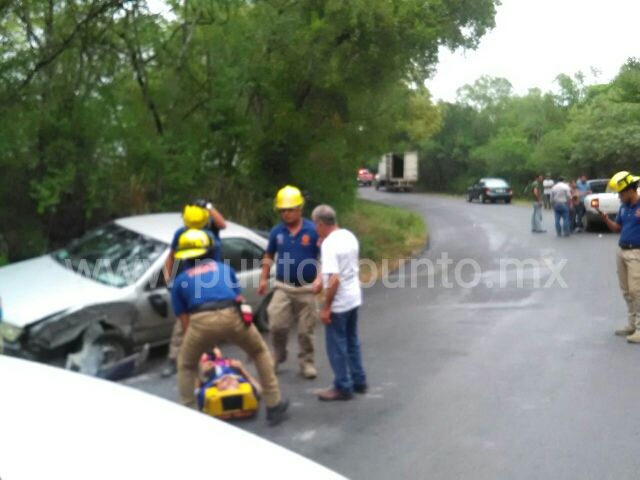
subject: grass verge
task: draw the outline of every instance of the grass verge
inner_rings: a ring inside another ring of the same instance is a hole
[[[361,258],[371,259],[377,265],[374,273],[369,265],[362,265],[360,275],[361,281],[366,283],[373,279],[374,275],[379,279],[382,275],[382,262],[385,258],[388,263],[388,271],[395,269],[399,263],[400,259],[409,259],[422,251],[427,239],[427,231],[425,223],[422,217],[416,213],[364,200],[357,200],[355,208],[340,220],[340,225],[350,230],[359,238]]]

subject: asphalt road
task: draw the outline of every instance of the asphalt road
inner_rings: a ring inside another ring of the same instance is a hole
[[[387,280],[365,290],[359,326],[371,392],[346,403],[320,403],[313,392],[330,385],[332,378],[324,349],[324,335],[320,325],[316,342],[319,377],[311,382],[297,376],[295,336],[290,337],[291,352],[286,371],[278,375],[285,395],[293,401],[291,421],[274,428],[267,428],[263,416],[236,425],[301,454],[354,479],[412,478],[463,479],[614,479],[637,478],[640,467],[635,446],[640,439],[640,424],[634,415],[640,400],[640,384],[636,382],[640,346],[632,346],[613,334],[614,329],[625,324],[625,310],[615,274],[615,236],[606,232],[578,234],[568,239],[556,238],[551,213],[543,212],[547,234],[535,235],[530,232],[530,209],[516,205],[467,203],[461,200],[416,194],[394,194],[362,188],[362,197],[414,210],[424,216],[429,228],[429,246],[421,258],[434,262],[433,270],[424,264],[414,272],[392,273]],[[157,368],[123,383],[177,401],[176,379],[160,380]],[[500,260],[528,260],[520,287],[514,268],[501,271]],[[435,262],[445,253],[454,263],[443,269]],[[474,279],[473,259],[480,270],[477,287],[467,288]],[[530,262],[538,262],[540,286],[535,286],[536,270]],[[233,347],[225,352],[245,359]]]

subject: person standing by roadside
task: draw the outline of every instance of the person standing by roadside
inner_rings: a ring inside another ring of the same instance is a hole
[[[615,331],[615,335],[624,336],[629,343],[640,343],[640,197],[637,191],[640,180],[640,177],[631,175],[629,172],[623,171],[615,174],[608,183],[620,197],[621,205],[615,221],[611,220],[604,212],[599,215],[613,233],[620,233],[619,244],[616,255],[617,270],[620,288],[627,305],[628,314],[627,319],[629,324]]]
[[[586,213],[586,209],[584,205],[584,200],[586,196],[592,193],[585,174],[582,174],[579,179],[577,183],[578,199],[578,205],[576,211],[576,232],[583,232],[583,217]]]
[[[547,231],[543,229],[542,222],[543,194],[543,175],[538,175],[535,181],[531,183],[531,187],[533,206],[533,210],[531,220],[532,233],[544,233]]]
[[[551,209],[551,190],[554,184],[554,180],[552,179],[550,174],[548,173],[543,183],[544,201],[544,209]]]
[[[562,236],[569,237],[570,233],[570,214],[571,194],[570,187],[564,181],[564,177],[560,176],[557,183],[552,188],[551,198],[554,209],[555,217],[555,224],[556,232],[558,237]],[[562,221],[562,230],[561,227],[561,219]]]
[[[576,180],[571,180],[570,185],[571,196],[570,213],[570,232],[574,234],[576,227],[576,219],[577,209],[579,201],[579,198],[576,184]]]
[[[304,199],[299,189],[287,185],[276,194],[275,207],[280,212],[283,222],[272,229],[264,259],[258,291],[259,296],[266,294],[268,278],[274,257],[278,256],[276,267],[276,287],[267,310],[271,339],[277,364],[285,363],[287,356],[287,345],[289,329],[294,322],[298,322],[299,364],[301,375],[307,379],[313,379],[318,375],[314,363],[314,329],[318,319],[318,310],[315,295],[321,291],[322,283],[317,270],[317,262],[320,251],[318,244],[318,234],[313,223],[302,216]]]
[[[362,302],[362,296],[359,275],[359,242],[353,233],[339,227],[334,209],[327,205],[320,205],[313,210],[312,217],[321,240],[321,252],[322,274],[325,291],[325,300],[320,318],[325,326],[327,354],[335,377],[333,387],[317,394],[320,401],[350,400],[353,396],[353,392],[366,394],[367,388],[366,374],[362,365],[361,348],[357,332],[358,310]]]

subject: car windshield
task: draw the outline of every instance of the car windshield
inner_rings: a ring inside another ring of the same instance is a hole
[[[107,285],[120,288],[133,284],[145,273],[168,247],[165,243],[140,234],[113,223],[88,232],[82,237],[71,242],[67,247],[53,253],[52,257],[66,267],[81,275]]]
[[[497,188],[504,188],[508,187],[508,185],[504,180],[498,179],[489,179],[485,181],[485,183],[486,187]]]

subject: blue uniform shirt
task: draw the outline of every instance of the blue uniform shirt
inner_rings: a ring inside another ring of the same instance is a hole
[[[235,300],[237,296],[243,294],[235,273],[232,268],[221,262],[210,260],[201,263],[195,267],[189,268],[178,274],[171,289],[172,305],[176,316],[187,313],[195,307],[208,302],[227,300]]]
[[[303,218],[303,224],[294,237],[291,233],[284,222],[271,229],[267,250],[270,255],[278,255],[276,270],[277,277],[291,283],[312,283],[317,277],[317,261],[320,251],[317,244],[319,238],[313,222]]]
[[[221,261],[221,247],[222,245],[219,234],[219,230],[215,229],[215,227],[210,228],[212,229],[204,228],[200,229],[205,232],[215,241],[216,247],[213,252],[212,259],[217,261]],[[180,227],[175,233],[173,239],[171,243],[171,248],[175,253],[178,249],[179,239],[181,235],[189,229],[186,227]]]
[[[590,188],[588,182],[583,182],[579,180],[578,182],[577,180],[576,187],[577,191],[582,194],[583,193],[587,192]]]
[[[616,218],[616,223],[622,226],[622,229],[619,240],[619,244],[628,244],[640,246],[640,200],[635,205],[629,206],[623,202]]]

